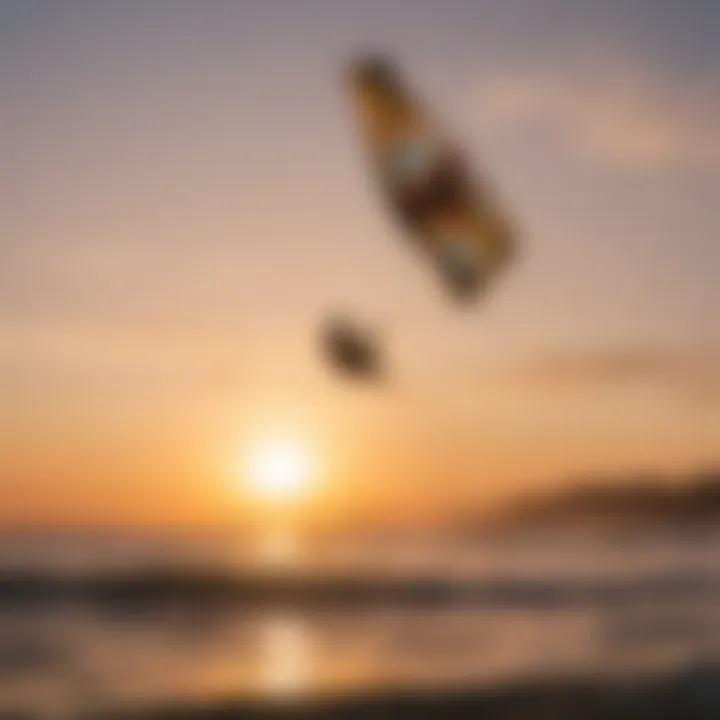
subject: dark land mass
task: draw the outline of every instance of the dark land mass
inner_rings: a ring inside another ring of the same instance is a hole
[[[232,719],[283,720],[458,720],[470,719],[477,720],[717,720],[720,716],[720,667],[699,667],[680,674],[635,681],[592,679],[587,680],[535,682],[488,689],[456,688],[437,691],[426,690],[387,692],[338,698],[326,697],[274,705],[252,700],[231,699],[214,703],[179,703],[175,705],[125,711],[121,713],[103,712],[95,717],[105,720],[227,720]]]
[[[552,495],[527,499],[516,503],[498,516],[495,526],[544,526],[620,524],[629,527],[643,527],[647,526],[697,528],[720,527],[720,468],[685,477],[648,475],[625,478],[613,477],[597,477],[588,481],[577,481],[569,488]]]

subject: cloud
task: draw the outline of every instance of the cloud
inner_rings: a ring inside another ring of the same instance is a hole
[[[700,350],[672,351],[660,349],[634,347],[626,347],[595,351],[568,351],[542,357],[515,369],[514,376],[541,386],[551,387],[608,388],[612,387],[625,388],[630,385],[644,384],[681,394],[685,399],[702,400],[713,402],[720,401],[720,350]]]
[[[693,86],[653,71],[631,60],[595,56],[591,59],[565,63],[554,67],[542,66],[502,72],[488,78],[482,86],[478,110],[483,124],[488,132],[516,136],[528,131],[539,131],[584,161],[625,172],[665,172],[690,169],[720,170],[720,93],[717,88]]]

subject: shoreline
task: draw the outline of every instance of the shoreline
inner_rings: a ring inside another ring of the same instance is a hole
[[[232,718],[267,720],[371,720],[456,720],[624,720],[716,720],[720,715],[720,664],[702,665],[675,673],[665,673],[635,680],[613,679],[550,680],[518,683],[489,688],[465,687],[436,690],[412,689],[278,702],[231,698],[214,702],[178,703],[112,713],[106,710],[90,716],[90,720],[220,720]]]

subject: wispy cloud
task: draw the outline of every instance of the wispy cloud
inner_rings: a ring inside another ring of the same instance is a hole
[[[567,351],[545,356],[515,368],[514,376],[537,385],[552,387],[625,387],[632,384],[648,384],[681,394],[684,398],[711,401],[720,401],[720,350],[695,350],[677,351],[638,347],[621,347],[604,350]]]
[[[490,132],[514,135],[539,130],[584,161],[626,172],[664,172],[697,168],[720,170],[720,90],[716,87],[690,86],[676,77],[672,78],[632,60],[612,57],[605,53],[573,61],[505,71],[488,78],[482,85],[478,110],[482,122]]]

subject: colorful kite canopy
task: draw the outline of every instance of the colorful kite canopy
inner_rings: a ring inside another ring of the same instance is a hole
[[[464,303],[474,302],[513,257],[514,238],[512,229],[487,190],[472,178],[463,154],[447,140],[406,86],[395,67],[387,60],[368,56],[354,63],[350,69],[348,81],[362,138],[381,189],[393,213],[414,245],[430,263],[450,296]]]

